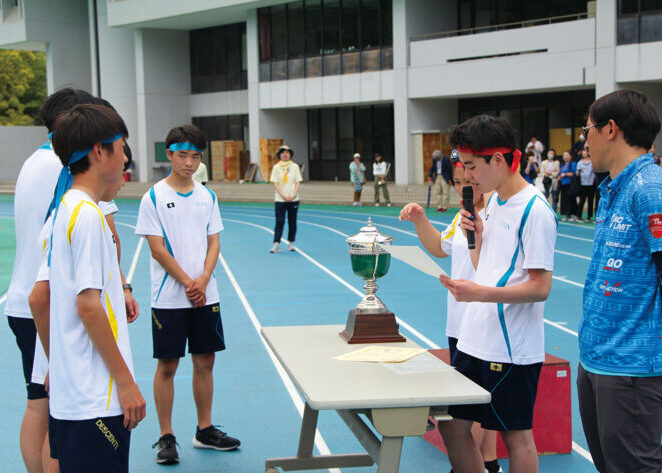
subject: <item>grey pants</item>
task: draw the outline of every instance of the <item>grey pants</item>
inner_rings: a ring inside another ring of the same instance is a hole
[[[580,413],[584,431],[595,466],[600,473],[659,473],[662,469],[662,376],[644,377],[615,376],[594,374],[585,370],[580,364],[578,370],[577,385]]]

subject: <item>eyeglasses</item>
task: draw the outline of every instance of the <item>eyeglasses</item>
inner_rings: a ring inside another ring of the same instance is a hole
[[[588,136],[590,129],[597,126],[597,124],[592,124],[581,128],[582,130],[582,134],[586,140],[588,137]]]

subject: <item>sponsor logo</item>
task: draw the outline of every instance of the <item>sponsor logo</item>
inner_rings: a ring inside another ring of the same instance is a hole
[[[115,450],[119,450],[119,443],[116,439],[114,435],[103,422],[101,419],[97,419],[96,425],[99,429]]]
[[[502,368],[503,368],[501,363],[490,363],[490,370],[493,371],[498,372],[502,372]]]
[[[612,271],[619,272],[623,264],[622,260],[620,259],[609,258],[607,262],[607,265],[603,267],[606,270]]]
[[[614,241],[607,241],[604,246],[611,247],[621,249],[630,249],[632,245],[628,244]]]
[[[507,230],[510,230],[511,228],[510,224],[507,222],[502,220],[498,222],[501,227]]]
[[[115,236],[111,234],[112,240],[114,244],[116,244],[116,240]]]
[[[616,283],[611,286],[610,286],[608,281],[604,281],[606,282],[602,285],[599,285],[600,289],[604,291],[605,296],[609,297],[613,294],[619,294],[623,293],[623,289],[620,282]]]
[[[220,307],[218,305],[214,305],[212,308],[212,312],[220,312]]]
[[[662,238],[662,214],[653,214],[649,216],[649,229],[652,235],[657,239]]]
[[[175,207],[175,203],[173,202],[168,202],[170,203],[166,203],[167,208],[173,208]]]
[[[624,223],[624,217],[616,215],[612,215],[610,221],[609,228],[620,232],[627,233],[632,226],[632,224]]]
[[[158,330],[162,330],[163,326],[162,325],[157,318],[154,311],[152,309],[152,318],[154,323],[158,329]]]

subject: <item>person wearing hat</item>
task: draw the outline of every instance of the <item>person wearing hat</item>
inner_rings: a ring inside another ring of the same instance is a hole
[[[270,182],[274,184],[275,190],[275,216],[276,220],[274,232],[274,243],[270,251],[272,253],[280,253],[280,242],[284,226],[286,212],[288,221],[288,241],[289,239],[288,251],[295,251],[294,243],[296,236],[296,223],[299,204],[299,200],[298,191],[300,184],[303,180],[298,164],[290,161],[294,154],[293,150],[288,145],[282,145],[275,154],[281,161],[273,167],[270,179]]]
[[[374,155],[373,172],[375,182],[374,202],[376,207],[380,205],[379,193],[380,188],[387,206],[390,208],[391,204],[387,183],[387,174],[389,169],[389,165],[383,161],[381,153],[375,153]]]
[[[434,183],[434,192],[437,199],[437,207],[436,211],[441,212],[446,212],[448,208],[450,193],[453,182],[452,181],[451,162],[449,157],[442,155],[441,151],[437,149],[433,153],[433,160],[428,177],[428,181]]]
[[[360,201],[362,189],[365,182],[365,165],[361,161],[361,156],[358,152],[353,155],[354,161],[349,165],[350,175],[350,180],[354,187],[353,206],[362,206]]]

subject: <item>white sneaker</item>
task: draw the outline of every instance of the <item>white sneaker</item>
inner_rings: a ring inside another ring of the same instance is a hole
[[[392,205],[390,202],[386,204],[388,206],[386,207],[391,207]]]
[[[572,216],[570,219],[571,222],[577,222],[577,218],[576,216]]]
[[[379,207],[380,205],[380,203],[375,203],[375,205],[374,203],[375,207]]]
[[[279,253],[280,251],[279,245],[278,243],[274,243],[273,247],[268,251],[271,253]]]
[[[295,251],[296,248],[295,247],[294,242],[290,242],[292,243],[289,243],[288,247],[288,251],[292,251],[291,252]]]

